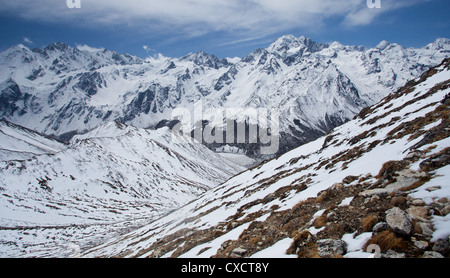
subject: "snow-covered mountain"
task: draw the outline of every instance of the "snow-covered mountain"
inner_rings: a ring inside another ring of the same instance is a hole
[[[144,60],[111,51],[69,47],[63,43],[55,43],[43,49],[29,49],[22,45],[14,46],[0,54],[0,117],[12,122],[67,141],[74,135],[92,130],[106,122],[117,121],[142,128],[154,127],[173,124],[172,112],[177,108],[193,109],[195,102],[202,101],[204,108],[264,108],[278,110],[281,139],[279,153],[319,137],[331,129],[349,120],[363,108],[376,102],[411,79],[415,78],[450,55],[450,40],[441,38],[421,49],[406,48],[394,43],[382,42],[375,48],[367,49],[363,47],[345,46],[337,42],[326,44],[317,43],[306,37],[283,36],[264,49],[258,49],[242,59],[221,59],[201,51],[178,58],[157,57]],[[258,147],[235,143],[228,146],[210,144],[210,148],[241,149],[250,155],[259,156]],[[204,121],[212,120],[204,116]]]
[[[25,160],[37,155],[55,153],[67,149],[66,145],[53,139],[47,137],[29,129],[15,125],[6,121],[0,120],[0,161],[11,160]]]
[[[8,147],[25,156],[29,153],[47,152],[30,156],[20,160],[11,160],[0,162],[0,256],[65,256],[68,251],[68,243],[75,242],[83,248],[92,244],[97,244],[108,237],[157,218],[183,205],[244,169],[213,152],[204,146],[191,142],[190,137],[175,136],[169,129],[147,130],[124,125],[117,122],[106,123],[86,134],[74,137],[68,146],[37,135],[28,130],[2,121],[1,126],[2,135],[1,148]]]
[[[387,96],[380,102],[363,110],[352,120],[336,128],[325,136],[242,173],[204,194],[196,200],[144,227],[82,253],[86,257],[242,257],[365,257],[374,256],[370,251],[376,251],[375,256],[395,257],[441,257],[450,255],[448,240],[450,233],[450,186],[448,182],[450,175],[449,156],[450,132],[450,60],[446,59],[442,64],[428,71]],[[390,47],[399,50],[399,46],[380,46],[380,50],[372,50],[374,56]],[[323,50],[325,46],[315,46],[314,50]]]

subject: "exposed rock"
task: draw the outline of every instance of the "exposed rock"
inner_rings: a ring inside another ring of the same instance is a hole
[[[434,251],[427,251],[425,252],[424,253],[424,254],[422,258],[446,258],[439,253]]]
[[[381,254],[381,258],[406,258],[406,257],[404,253],[399,253],[392,250],[388,250],[388,251],[385,252],[387,253]]]
[[[419,222],[419,226],[422,231],[422,234],[425,236],[431,237],[433,234],[433,230],[431,226],[431,224],[424,222]]]
[[[423,200],[419,199],[414,199],[411,203],[411,205],[416,206],[425,206],[426,204]]]
[[[433,186],[426,189],[426,190],[430,192],[431,192],[441,189],[441,186]]]
[[[446,205],[443,209],[440,210],[441,215],[444,216],[445,216],[450,213],[450,205]]]
[[[359,177],[355,176],[347,176],[347,177],[343,179],[343,183],[345,184],[349,184],[356,180],[358,180]]]
[[[421,155],[422,155],[420,151],[412,151],[406,155],[405,158],[407,160],[414,160],[421,157]]]
[[[386,221],[393,231],[399,234],[406,235],[410,235],[413,230],[412,221],[409,215],[407,214],[399,208],[395,207],[387,211],[386,217]]]
[[[238,225],[239,227],[239,223],[237,222],[232,222],[231,225],[232,230],[233,229],[237,227]]]
[[[391,229],[390,228],[388,224],[389,223],[384,222],[380,222],[378,223],[374,226],[372,230],[374,234],[387,230]]]
[[[418,248],[422,250],[424,250],[429,246],[428,242],[424,241],[413,241],[414,245]]]
[[[414,171],[410,169],[406,169],[399,171],[395,172],[396,176],[395,177],[395,182],[390,182],[383,188],[378,188],[365,191],[361,193],[362,196],[367,197],[375,195],[384,196],[388,195],[394,192],[400,191],[401,189],[406,188],[410,186],[419,179],[427,177],[427,173],[423,171],[419,172]]]
[[[247,250],[240,247],[236,248],[232,251],[232,252],[230,256],[232,258],[242,258],[247,252]]]
[[[360,195],[364,197],[377,196],[387,196],[390,192],[390,191],[384,188],[376,188],[378,189],[367,190],[360,193]]]
[[[423,206],[411,206],[411,207],[407,209],[407,213],[413,218],[411,219],[416,219],[422,221],[426,221],[428,217],[428,208]]]
[[[323,258],[327,258],[334,257],[338,255],[344,255],[347,251],[347,243],[342,240],[325,239],[317,241],[318,246],[318,250],[319,256]]]
[[[448,240],[449,239],[438,239],[431,250],[438,252],[444,256],[446,257],[447,256],[450,254],[450,244]]]

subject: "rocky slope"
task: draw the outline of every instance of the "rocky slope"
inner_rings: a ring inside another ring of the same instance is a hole
[[[325,136],[291,151],[279,157],[240,174],[221,185],[207,192],[196,200],[142,228],[86,251],[82,255],[86,257],[314,257],[449,257],[450,216],[449,154],[450,59],[443,62],[389,95],[377,104],[365,109],[349,122],[336,128]]]
[[[430,67],[439,63],[450,54],[450,43],[448,39],[439,39],[421,49],[405,48],[395,43],[381,42],[377,47],[370,49],[353,46],[345,46],[337,42],[329,44],[317,43],[306,37],[283,36],[266,48],[257,50],[242,59],[221,59],[200,51],[180,58],[157,57],[145,60],[107,50],[90,50],[73,48],[62,43],[55,43],[43,49],[29,49],[22,45],[13,47],[0,54],[0,117],[12,122],[67,141],[74,135],[91,130],[106,122],[117,121],[142,128],[170,125],[172,119],[171,114],[175,108],[185,108],[192,111],[195,103],[201,100],[205,110],[210,107],[223,108],[261,108],[278,110],[281,137],[279,154],[319,137],[333,128],[349,120],[363,108],[373,104],[411,79],[416,78]],[[213,149],[223,148],[243,151],[255,157],[260,155],[259,146],[252,144],[235,144],[208,145]],[[253,119],[244,117],[235,121],[251,123]],[[214,121],[209,116],[203,115],[203,121]]]

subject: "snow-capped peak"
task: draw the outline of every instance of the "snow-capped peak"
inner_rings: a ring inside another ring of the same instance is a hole
[[[391,44],[391,43],[385,40],[381,41],[376,47],[377,49],[384,50],[390,46]]]
[[[443,50],[448,51],[448,47],[450,44],[450,39],[446,38],[439,38],[434,42],[429,44],[424,48],[431,50],[440,51],[438,50]]]
[[[180,60],[185,61],[191,61],[195,63],[196,65],[201,66],[206,66],[212,68],[219,69],[219,68],[228,66],[229,64],[227,59],[221,59],[213,55],[207,53],[203,51],[201,51],[194,53],[190,53],[184,57],[180,58]]]
[[[296,37],[292,35],[287,35],[279,38],[267,48],[268,52],[277,53],[283,57],[290,55],[299,53],[302,54],[305,52],[317,52],[325,48],[329,45],[317,43],[308,38],[304,36]]]

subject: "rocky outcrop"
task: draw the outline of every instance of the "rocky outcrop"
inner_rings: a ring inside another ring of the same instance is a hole
[[[386,219],[387,223],[391,229],[395,232],[399,234],[406,235],[410,235],[413,229],[411,217],[406,213],[397,207],[395,207],[385,212],[387,213],[386,214]]]

